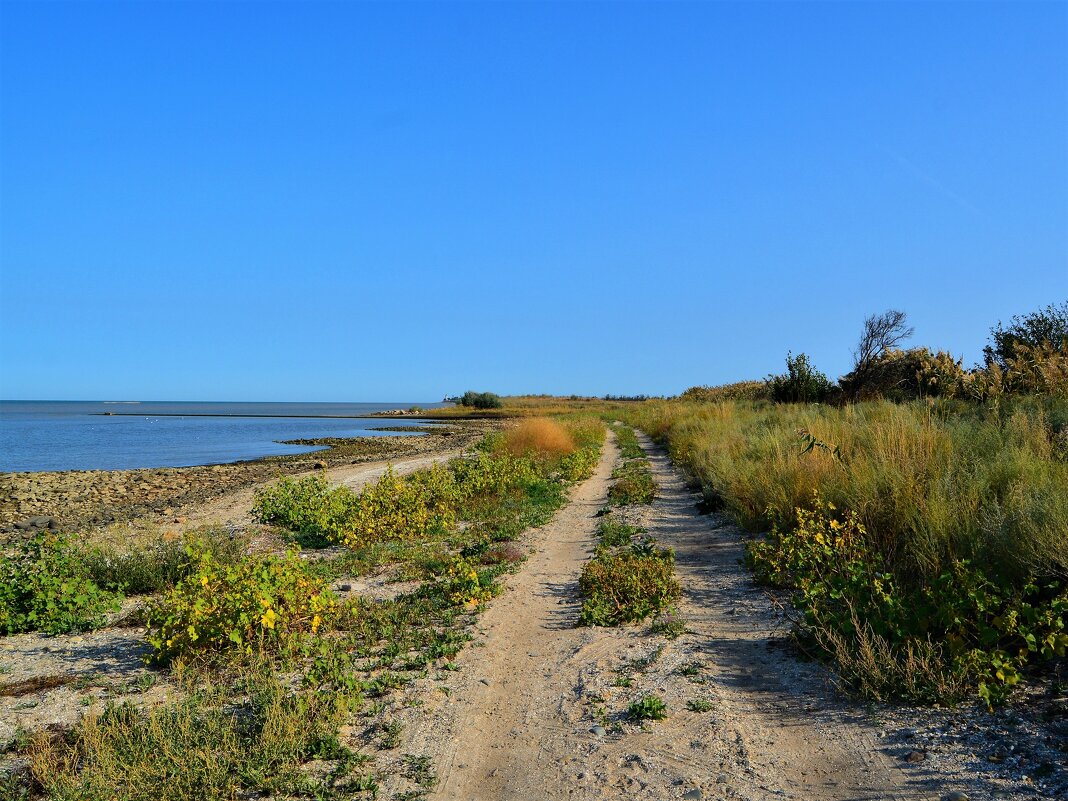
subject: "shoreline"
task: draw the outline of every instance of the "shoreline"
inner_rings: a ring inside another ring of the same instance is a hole
[[[180,519],[185,511],[232,492],[279,477],[348,464],[398,459],[467,447],[493,426],[484,421],[457,420],[410,430],[423,436],[406,435],[340,438],[330,437],[289,441],[285,444],[319,445],[319,450],[294,454],[268,456],[234,462],[181,467],[0,473],[0,542],[43,528],[84,530],[147,517]]]

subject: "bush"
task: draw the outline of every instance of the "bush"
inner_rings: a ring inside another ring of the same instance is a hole
[[[397,477],[391,469],[378,481],[365,487],[354,501],[345,505],[345,513],[338,519],[329,521],[325,532],[329,537],[350,547],[360,547],[372,542],[421,538],[433,529],[442,530],[454,523],[459,494],[453,474],[447,467],[435,466],[406,477]]]
[[[570,432],[562,424],[547,418],[527,418],[505,431],[503,443],[508,452],[516,456],[532,455],[537,456],[560,456],[573,453],[577,447]]]
[[[468,391],[461,397],[460,402],[462,406],[480,409],[497,409],[502,408],[503,403],[499,395],[489,392],[480,392]]]
[[[431,529],[451,525],[459,497],[452,472],[447,467],[436,466],[405,477],[397,477],[390,468],[382,478],[366,487],[358,494],[343,486],[332,487],[325,477],[315,476],[297,480],[285,478],[257,492],[252,517],[261,522],[278,525],[301,534],[305,540],[339,542],[354,548],[374,542],[422,537]]]
[[[680,597],[681,591],[673,573],[674,554],[669,550],[663,550],[651,555],[631,551],[597,556],[585,565],[580,576],[579,587],[583,600],[579,623],[589,626],[610,626],[642,620],[667,608]]]
[[[787,373],[770,376],[766,380],[770,397],[775,401],[781,403],[803,403],[820,402],[825,401],[832,389],[832,384],[825,375],[812,366],[806,354],[802,353],[795,357],[789,352],[786,359]]]
[[[309,576],[296,553],[291,552],[282,557],[247,556],[230,565],[220,565],[210,550],[190,546],[189,553],[197,567],[172,590],[148,609],[146,622],[152,631],[148,638],[159,661],[204,652],[216,652],[236,647],[252,652],[255,648],[277,649],[304,632],[315,633],[336,607],[336,600],[320,581]]]
[[[796,509],[796,524],[791,530],[774,530],[767,539],[749,542],[746,558],[758,581],[793,590],[793,605],[802,612],[801,629],[835,660],[842,676],[867,695],[880,699],[895,697],[924,702],[953,700],[968,676],[981,697],[992,704],[1003,700],[1028,663],[1064,656],[1068,645],[1068,587],[1055,581],[1045,586],[1029,585],[1017,590],[993,582],[967,562],[958,562],[927,586],[915,587],[899,582],[869,545],[865,529],[853,512],[843,513],[816,495],[810,509]]]
[[[994,365],[1006,370],[1010,361],[1021,357],[1021,345],[1031,348],[1042,348],[1048,345],[1057,350],[1068,341],[1068,301],[1058,304],[1051,304],[1043,309],[1023,316],[1015,315],[1006,328],[999,321],[990,331],[991,342],[984,348],[984,356],[987,366]]]
[[[439,586],[448,602],[453,605],[473,608],[493,597],[494,586],[491,575],[481,572],[465,558],[459,556],[450,558],[439,582]]]
[[[279,526],[295,532],[308,533],[324,533],[329,527],[329,521],[339,515],[343,515],[350,500],[351,491],[332,487],[325,475],[317,475],[298,479],[283,477],[273,484],[255,491],[252,518],[261,523]]]
[[[12,552],[0,557],[0,627],[8,634],[38,630],[48,634],[62,634],[92,629],[102,624],[107,614],[118,610],[122,594],[103,589],[92,579],[79,551],[67,536],[54,534],[39,534],[30,539],[19,543]]]

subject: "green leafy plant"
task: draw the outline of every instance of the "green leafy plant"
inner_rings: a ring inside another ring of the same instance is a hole
[[[635,721],[656,720],[663,720],[667,715],[665,702],[659,697],[655,695],[647,695],[630,704],[627,709],[627,715],[630,719]]]
[[[123,595],[102,588],[93,580],[79,550],[70,538],[61,534],[42,533],[19,543],[12,551],[0,558],[0,629],[9,634],[37,630],[50,634],[61,634],[92,629],[102,624],[108,613],[118,609]]]
[[[836,661],[844,678],[872,697],[900,697],[922,701],[952,700],[966,676],[975,686],[979,696],[992,705],[1003,702],[1029,663],[1063,657],[1068,647],[1068,588],[1057,582],[1014,589],[994,582],[968,562],[958,561],[926,586],[910,586],[897,579],[870,545],[866,531],[854,512],[841,512],[816,494],[810,509],[797,508],[794,528],[773,531],[769,538],[748,543],[747,562],[760,582],[793,589],[793,604],[802,614],[800,632]]]

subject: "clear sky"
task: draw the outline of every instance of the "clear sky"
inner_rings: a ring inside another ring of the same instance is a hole
[[[0,152],[0,397],[65,399],[430,400],[471,388],[510,393],[668,393],[780,371],[787,349],[806,352],[833,378],[845,371],[864,316],[891,307],[906,309],[918,332],[913,343],[944,347],[974,363],[993,322],[1068,298],[1068,3],[871,3],[690,4],[18,3],[0,2],[2,109]]]

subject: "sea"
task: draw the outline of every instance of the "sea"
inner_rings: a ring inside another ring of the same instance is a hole
[[[376,412],[419,406],[427,410],[450,404],[415,402],[373,403],[332,403],[104,401],[0,401],[0,472],[83,470],[110,470],[221,464],[270,456],[314,452],[320,447],[284,444],[286,440],[332,437],[369,437],[398,434],[376,430],[384,426],[415,427],[429,422],[412,417],[359,419]]]

